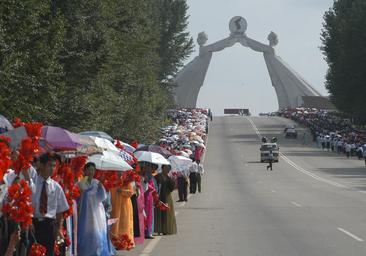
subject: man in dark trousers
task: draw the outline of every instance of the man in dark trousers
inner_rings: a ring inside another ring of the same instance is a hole
[[[197,175],[196,170],[191,170],[189,175],[189,179],[190,183],[189,182],[190,192],[191,194],[195,194],[196,193],[197,185]]]
[[[187,201],[187,195],[188,179],[189,171],[187,170],[183,170],[185,171],[180,172],[178,178],[177,177],[178,187],[178,192],[179,200],[176,202],[180,202]]]
[[[269,152],[269,165],[267,167],[267,171],[269,168],[272,172],[272,166],[273,160],[274,156],[273,158],[273,153],[271,149]]]
[[[36,182],[36,190],[32,196],[32,205],[34,209],[33,228],[36,242],[46,247],[47,252],[47,256],[54,256],[54,245],[57,237],[64,238],[61,231],[63,223],[63,213],[70,208],[69,207],[63,190],[59,184],[51,178],[55,168],[57,159],[56,155],[50,153],[46,153],[40,156],[40,165],[38,171],[37,169],[38,174]],[[31,242],[35,244],[35,241]]]
[[[205,174],[204,173],[204,169],[203,166],[200,162],[199,160],[195,161],[197,162],[198,168],[196,175],[197,177],[196,176],[198,188],[198,192],[201,193],[201,175]]]

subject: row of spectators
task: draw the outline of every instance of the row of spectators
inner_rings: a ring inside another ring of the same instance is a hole
[[[293,120],[303,125],[309,129],[311,133],[313,142],[315,142],[318,147],[323,149],[323,150],[336,152],[339,154],[344,154],[348,157],[356,156],[360,159],[364,158],[366,163],[366,142],[365,131],[357,129],[353,126],[351,120],[346,118],[345,116],[337,112],[331,112],[324,110],[320,110],[312,108],[297,108],[295,109],[285,109],[279,112],[279,115]]]

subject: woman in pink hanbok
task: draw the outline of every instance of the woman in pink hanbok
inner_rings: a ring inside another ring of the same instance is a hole
[[[134,237],[135,244],[143,244],[145,239],[145,212],[144,210],[145,206],[144,189],[141,181],[135,183],[136,195],[135,193],[137,205],[138,225],[135,226],[138,228],[138,232],[139,233],[135,232]]]

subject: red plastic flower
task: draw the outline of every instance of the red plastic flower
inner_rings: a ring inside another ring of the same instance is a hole
[[[28,256],[45,256],[46,254],[46,247],[43,246],[39,244],[35,243],[34,243],[31,248]]]
[[[74,158],[68,163],[63,163],[58,167],[53,179],[58,181],[65,193],[66,198],[68,203],[70,207],[64,214],[65,219],[73,214],[73,207],[74,199],[79,198],[80,194],[79,188],[75,184],[75,179],[81,175],[85,164],[88,157],[81,156],[83,157],[78,157]]]
[[[132,250],[130,249],[134,248],[134,243],[132,239],[126,234],[122,234],[117,236],[113,235],[111,236],[111,240],[113,244],[117,250]]]
[[[168,204],[161,201],[158,194],[155,189],[152,192],[152,193],[154,204],[155,207],[162,211],[166,211],[170,209],[169,205]]]
[[[139,144],[139,142],[135,140],[133,141],[132,141],[130,145],[136,149],[137,149],[137,148]]]
[[[8,215],[10,219],[19,224],[23,230],[27,229],[32,223],[33,212],[33,208],[31,202],[31,196],[30,189],[27,182],[24,180],[22,180],[18,183],[14,183],[9,187],[8,192],[7,203],[4,204],[2,208],[3,213]]]
[[[122,176],[122,186],[127,186],[129,183],[134,182],[140,182],[141,178],[139,174],[135,171],[133,170],[129,170],[131,171],[125,171]]]
[[[12,163],[10,156],[11,151],[8,145],[10,141],[10,138],[4,136],[0,136],[0,181],[3,181],[3,177],[6,173],[10,167]]]

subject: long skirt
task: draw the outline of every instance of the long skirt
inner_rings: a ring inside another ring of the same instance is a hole
[[[177,230],[175,214],[173,199],[171,194],[167,195],[167,203],[169,206],[169,210],[167,211],[161,211],[157,208],[155,212],[156,213],[155,220],[155,232],[158,233],[162,233],[165,235],[169,235],[176,234]]]

